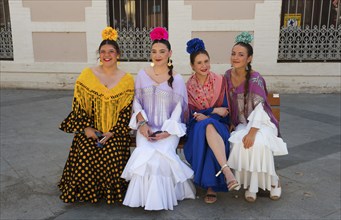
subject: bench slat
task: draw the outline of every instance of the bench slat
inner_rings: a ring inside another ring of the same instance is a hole
[[[272,112],[277,120],[280,121],[280,97],[278,93],[268,93],[267,99],[271,107]]]

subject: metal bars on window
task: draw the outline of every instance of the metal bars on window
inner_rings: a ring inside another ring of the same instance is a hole
[[[151,42],[149,36],[150,30],[155,27],[160,26],[167,28],[168,24],[168,0],[108,0],[109,10],[109,24],[119,31],[119,37],[117,41],[121,50],[120,60],[127,61],[149,61],[150,59],[149,53]]]
[[[282,15],[278,59],[279,62],[309,62],[313,61],[318,62],[337,62],[341,61],[341,10],[341,0],[282,0]]]
[[[0,60],[13,60],[13,50],[12,35],[10,22],[9,9],[8,0],[0,0]]]

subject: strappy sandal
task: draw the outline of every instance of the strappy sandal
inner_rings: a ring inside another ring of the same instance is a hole
[[[256,201],[257,197],[256,193],[251,192],[248,190],[246,190],[245,193],[245,200],[248,202],[252,203]]]
[[[217,200],[217,196],[216,194],[208,193],[207,193],[204,198],[205,203],[210,204],[212,204],[216,202]]]
[[[226,183],[229,191],[236,189],[238,186],[239,188],[239,184],[235,178],[231,170],[230,171],[225,178],[226,179]],[[227,163],[223,165],[220,170],[216,175],[217,178],[223,171],[223,168],[224,170],[227,166],[229,168],[227,164]]]
[[[270,199],[275,200],[279,200],[281,196],[281,186],[279,181],[279,179],[276,185],[276,186],[271,185],[273,186],[271,186],[270,195]]]

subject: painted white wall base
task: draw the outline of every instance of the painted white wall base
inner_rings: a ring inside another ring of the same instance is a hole
[[[255,67],[264,77],[267,83],[268,90],[283,93],[341,93],[341,78],[339,69],[341,64],[335,64],[335,68],[324,68],[324,64],[305,65],[299,64],[282,64],[281,69],[276,68],[269,66],[260,69]],[[62,90],[68,90],[73,89],[75,80],[83,68],[89,66],[89,64],[71,64],[58,63],[22,64],[12,63],[8,61],[0,63],[0,70],[1,88],[47,89]],[[141,69],[147,67],[149,63],[137,63],[123,63],[119,64],[120,68],[135,75]],[[186,81],[191,76],[191,70],[188,64],[179,64],[174,67],[176,72],[181,73]],[[227,65],[212,65],[212,71],[222,74],[230,67]],[[311,75],[306,75],[306,73],[311,71],[313,68],[317,74]],[[322,71],[316,71],[319,67]],[[295,72],[291,70],[296,69]]]

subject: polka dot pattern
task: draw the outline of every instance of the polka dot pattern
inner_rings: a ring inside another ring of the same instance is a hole
[[[60,198],[67,203],[79,201],[88,201],[95,203],[104,198],[108,204],[112,204],[116,202],[122,203],[127,187],[127,182],[120,177],[130,155],[130,140],[128,123],[130,118],[132,104],[131,104],[122,110],[116,124],[111,131],[115,134],[105,144],[103,148],[97,148],[96,141],[89,139],[82,133],[76,133],[74,137],[67,161],[64,168],[62,177],[58,186],[62,192]],[[79,131],[91,125],[91,119],[87,118],[85,113],[76,114],[72,111],[69,116],[62,122],[60,129],[66,131]]]

